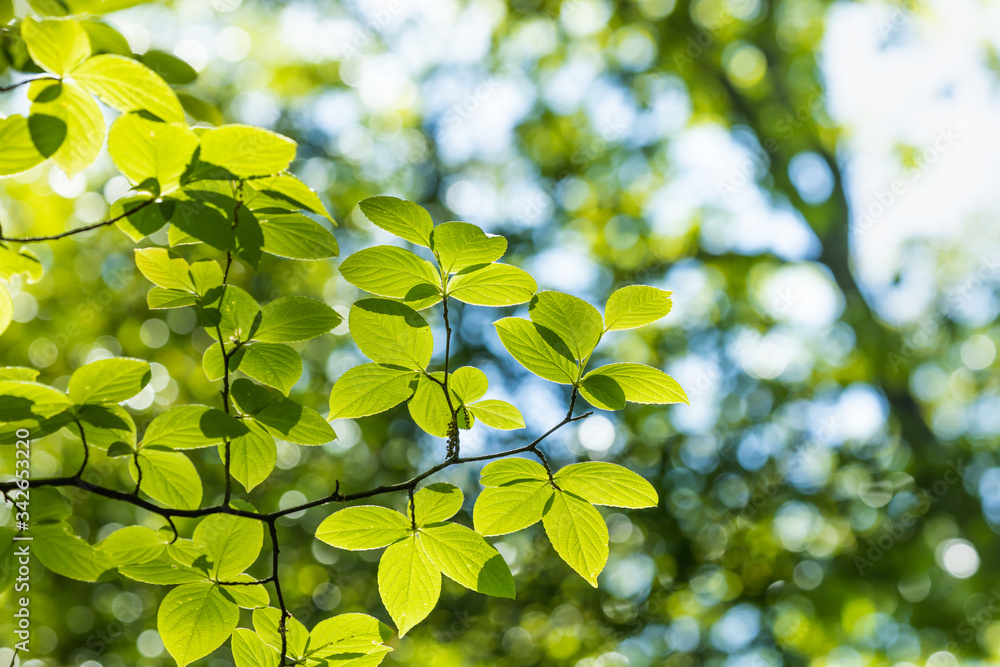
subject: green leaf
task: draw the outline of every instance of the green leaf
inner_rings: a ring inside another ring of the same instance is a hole
[[[403,304],[383,299],[364,299],[355,303],[350,311],[349,327],[353,337],[361,352],[377,363],[393,365],[416,370],[424,370],[430,362],[433,351],[433,337],[429,325],[415,310]]]
[[[426,307],[440,300],[441,288],[440,277],[432,264],[408,250],[392,246],[375,246],[355,253],[346,259],[340,266],[341,275],[354,286],[377,295],[402,299],[416,308]]]
[[[15,422],[23,420],[44,420],[59,414],[71,405],[69,398],[64,394],[46,385],[32,382],[10,381],[0,382],[0,422]]]
[[[403,636],[433,610],[440,596],[441,582],[441,573],[431,562],[423,547],[427,538],[420,534],[412,534],[405,540],[392,545],[386,550],[380,561],[378,571],[378,583],[380,595],[387,610],[398,627],[399,636]]]
[[[215,260],[197,260],[189,266],[189,273],[196,292],[200,295],[204,295],[213,289],[221,287],[223,283],[224,277],[222,269]]]
[[[489,463],[481,470],[481,485],[488,487],[496,487],[523,482],[536,481],[550,481],[544,467],[535,461],[523,458],[508,458]]]
[[[179,586],[168,593],[161,602],[157,617],[157,628],[164,646],[180,667],[185,666],[208,655],[225,642],[236,628],[239,620],[239,608],[224,595],[220,586],[210,582],[198,582]]]
[[[432,374],[439,382],[434,381],[425,376],[417,376],[414,392],[408,404],[408,409],[412,419],[423,430],[432,436],[441,437],[446,437],[452,420],[451,412],[440,382],[444,377],[443,373],[437,372]],[[453,407],[458,407],[458,397],[453,397]]]
[[[141,448],[155,447],[185,450],[213,446],[225,440],[245,435],[248,431],[248,427],[221,410],[201,405],[184,405],[171,408],[154,418],[147,428],[142,439]]]
[[[114,164],[132,184],[142,189],[149,189],[158,196],[171,193],[179,187],[181,177],[187,168],[198,145],[197,136],[183,123],[164,123],[151,121],[133,113],[120,116],[111,127],[108,138],[108,150]],[[149,188],[148,181],[155,181],[155,188]]]
[[[198,121],[202,121],[218,127],[224,123],[224,118],[222,114],[216,106],[189,93],[181,91],[177,93],[178,98],[186,112],[193,118]]]
[[[143,564],[159,558],[164,552],[166,548],[166,542],[158,532],[144,526],[128,526],[111,533],[96,546],[109,557],[111,562],[119,566]]]
[[[43,268],[39,259],[28,247],[24,246],[17,248],[16,252],[11,248],[0,246],[0,278],[9,279],[19,275],[27,275],[29,282],[34,283],[41,279],[43,274]]]
[[[158,50],[148,50],[139,57],[142,63],[170,84],[179,85],[185,85],[193,82],[197,77],[197,71],[186,62],[169,53]]]
[[[253,335],[254,340],[270,343],[283,343],[309,340],[329,331],[339,325],[342,319],[338,313],[321,301],[299,296],[282,296],[267,304],[261,309],[261,324]]]
[[[475,266],[462,270],[450,279],[448,285],[448,295],[468,304],[484,306],[506,306],[529,302],[538,287],[535,280],[526,272],[516,267],[505,264],[494,263],[483,266]]]
[[[470,529],[455,523],[427,526],[420,529],[421,542],[431,563],[444,574],[461,585],[487,595],[514,599],[515,593],[513,578],[506,563],[498,552],[479,535]]]
[[[245,425],[249,427],[248,433],[232,440],[230,444],[231,463],[230,470],[232,475],[248,492],[264,481],[274,469],[277,457],[276,445],[272,436],[260,425],[253,420],[244,420]],[[220,444],[220,458],[224,458],[224,444]]]
[[[301,376],[303,369],[302,359],[296,351],[287,345],[266,343],[252,343],[241,347],[231,354],[229,365],[230,372],[238,370],[261,383],[277,389],[286,396]],[[218,345],[211,345],[206,351],[203,357],[203,368],[209,380],[219,380],[225,373],[225,366],[221,350]]]
[[[118,199],[112,204],[109,217],[119,218],[115,224],[124,233],[137,243],[147,236],[153,234],[167,224],[168,220],[164,213],[172,211],[173,201],[168,199],[161,203],[150,203],[150,195],[146,194],[128,196]]]
[[[554,478],[559,488],[576,495],[593,504],[629,508],[639,508],[656,507],[658,500],[657,492],[649,482],[631,470],[609,462],[584,462],[568,465],[555,473]]]
[[[511,430],[524,428],[525,424],[522,416],[518,409],[509,403],[500,400],[490,399],[471,404],[467,406],[475,417],[491,428],[503,430]]]
[[[0,176],[9,176],[21,173],[31,169],[45,161],[45,156],[40,153],[32,138],[28,119],[21,115],[12,115],[0,120]]]
[[[145,583],[160,585],[173,585],[205,581],[206,577],[205,573],[177,560],[171,554],[176,552],[176,547],[187,540],[180,539],[172,545],[168,545],[164,553],[152,560],[143,563],[128,565],[119,565],[119,573],[129,578]]]
[[[187,292],[166,289],[159,287],[153,287],[147,294],[147,304],[149,308],[153,310],[162,309],[171,309],[192,306],[197,304],[197,295]]]
[[[31,554],[49,570],[65,577],[80,581],[93,582],[109,578],[116,566],[105,553],[69,531],[69,527],[63,523],[47,524],[39,525],[36,520],[30,531],[30,535],[34,538],[31,543]]]
[[[116,404],[90,404],[75,406],[74,411],[76,417],[82,425],[88,446],[108,451],[113,446],[125,446],[127,453],[131,454],[136,445],[136,427],[133,419],[126,409]],[[69,430],[79,437],[79,428],[75,422],[65,424]]]
[[[560,384],[573,384],[579,376],[579,366],[566,344],[551,330],[520,318],[511,317],[502,319],[494,323],[501,341],[507,351],[526,369],[543,378]]]
[[[501,258],[507,250],[507,240],[501,236],[487,236],[479,227],[465,222],[446,222],[434,228],[431,240],[431,248],[439,259],[441,266],[447,274],[454,273],[473,266],[492,263]]]
[[[336,223],[320,199],[317,193],[300,180],[291,174],[283,173],[272,177],[252,180],[249,184],[253,190],[261,193],[270,199],[282,200],[297,207],[323,216],[336,226]],[[252,199],[249,204],[253,207]]]
[[[262,248],[264,252],[285,258],[305,260],[320,260],[336,257],[339,253],[339,246],[333,234],[317,222],[299,213],[284,213],[282,214],[260,214],[259,221],[264,240]]]
[[[550,505],[543,518],[543,524],[548,536],[559,556],[593,586],[597,587],[596,579],[605,566],[609,553],[608,541],[609,536],[607,527],[602,516],[591,504],[573,494],[557,490],[552,496]]]
[[[429,213],[422,207],[412,202],[388,196],[376,196],[364,200],[359,203],[361,210],[370,221],[377,226],[399,237],[421,246],[430,247],[431,233],[434,225]]]
[[[253,612],[252,620],[254,628],[261,639],[272,648],[279,649],[282,645],[280,630],[281,610],[269,607],[268,608],[258,609]],[[309,637],[309,633],[300,621],[290,616],[285,619],[287,647],[290,657],[297,660],[305,653]]]
[[[280,654],[274,649],[268,646],[252,631],[242,628],[237,628],[232,637],[231,648],[236,667],[279,667]]]
[[[218,579],[228,581],[242,573],[253,564],[259,555],[263,542],[263,526],[261,521],[227,514],[213,514],[203,519],[194,530],[193,538],[195,545],[204,549],[212,565],[211,574]]]
[[[243,179],[259,176],[271,176],[286,169],[291,161],[295,157],[296,143],[285,136],[260,128],[244,125],[233,124],[206,131],[201,135],[201,147],[200,160],[204,162],[221,168],[238,179]]]
[[[105,137],[105,124],[103,114],[95,101],[75,80],[59,82],[40,80],[29,85],[28,96],[32,101],[28,123],[33,142],[41,154],[50,159],[70,178],[92,164],[99,154]]]
[[[392,638],[392,633],[387,626],[371,616],[359,613],[348,613],[329,618],[317,623],[310,633],[308,646],[310,657],[317,659],[340,655],[347,653],[355,655],[360,651],[381,660],[381,656],[392,649],[382,644]],[[330,662],[331,665],[350,665],[350,667],[373,667],[379,663],[366,660],[358,660],[345,656],[346,664],[336,660]]]
[[[0,381],[17,381],[32,382],[37,378],[39,371],[31,368],[14,366],[7,366],[5,367],[0,367]]]
[[[168,123],[185,123],[184,113],[176,94],[164,80],[152,70],[133,59],[117,55],[105,54],[91,57],[71,72],[72,76],[85,90],[98,97],[109,106],[123,113],[138,111],[147,112]]]
[[[321,445],[336,440],[336,434],[328,422],[314,410],[282,397],[253,415],[254,419],[264,426],[274,435],[289,442],[304,445]]]
[[[4,25],[10,22],[14,17],[14,11],[13,0],[0,0],[0,25]]]
[[[355,506],[338,511],[326,518],[317,529],[316,538],[336,548],[351,550],[367,550],[385,547],[405,538],[411,534],[411,522],[405,515],[387,508],[378,506]]]
[[[521,530],[530,526],[542,519],[547,504],[553,493],[553,486],[546,480],[521,481],[505,486],[485,488],[476,500],[473,513],[473,520],[476,531],[485,536],[503,535]]]
[[[71,376],[68,387],[68,397],[75,403],[119,403],[133,397],[141,391],[152,377],[149,363],[143,360],[127,358],[111,358],[99,360],[78,368]]]
[[[219,288],[205,297],[203,308],[214,321],[206,324],[207,331],[214,337],[219,333],[214,330],[216,321],[221,332],[222,339],[227,341],[233,338],[244,342],[253,339],[262,321],[263,316],[260,308],[255,299],[242,289],[232,285],[227,285],[223,288]],[[217,313],[211,312],[217,309]]]
[[[80,24],[87,34],[93,54],[110,53],[126,56],[130,56],[133,52],[126,39],[116,30],[105,23],[92,19],[84,19]]]
[[[634,329],[649,324],[663,317],[669,313],[672,307],[671,292],[644,285],[633,285],[624,287],[614,292],[610,297],[605,308],[605,326],[607,331]]]
[[[32,17],[27,17],[21,25],[21,33],[33,61],[48,71],[58,75],[66,74],[91,55],[90,43],[86,33],[77,21],[70,19],[45,19],[40,21]]]
[[[355,418],[377,414],[389,409],[410,398],[413,392],[411,384],[415,374],[411,371],[395,368],[390,368],[371,363],[351,368],[337,380],[331,391],[329,419]]]
[[[140,272],[151,282],[164,289],[195,293],[194,285],[189,272],[189,265],[183,258],[172,258],[166,249],[154,247],[134,250],[136,265]]]
[[[595,407],[606,410],[615,410],[622,409],[626,402],[654,404],[688,403],[688,399],[682,387],[671,377],[658,369],[638,363],[617,363],[603,366],[593,370],[584,377],[580,387],[580,394]]]
[[[232,637],[231,647],[236,667],[279,667],[280,654],[274,649],[268,646],[252,631],[242,628],[237,628]]]
[[[129,459],[129,471],[133,480],[137,480],[139,468],[142,472],[141,490],[150,497],[168,506],[183,509],[195,509],[200,505],[202,497],[202,484],[194,465],[183,453],[153,448],[144,448],[138,455],[138,469],[134,459]]]
[[[471,366],[467,366],[456,369],[449,377],[449,387],[464,405],[481,398],[485,394],[488,388],[488,381],[484,372],[478,368]]]
[[[456,486],[446,483],[436,483],[422,488],[414,494],[414,508],[415,520],[418,526],[444,521],[452,517],[461,509],[464,499],[462,491]]]
[[[598,343],[603,332],[603,323],[600,313],[590,304],[573,296],[553,291],[543,291],[535,295],[529,307],[529,315],[533,322],[554,332],[567,346],[575,359],[584,360],[588,358]]]

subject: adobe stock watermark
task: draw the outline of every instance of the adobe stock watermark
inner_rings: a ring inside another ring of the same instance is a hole
[[[905,511],[895,523],[889,518],[877,536],[867,539],[864,546],[868,548],[861,553],[853,556],[852,561],[861,577],[888,553],[893,547],[910,534],[911,530],[950,489],[961,482],[967,468],[962,462],[949,462],[943,475],[928,487],[920,490],[916,493],[917,501],[913,507]]]
[[[31,630],[30,600],[31,580],[31,562],[30,543],[33,537],[25,534],[30,528],[30,465],[31,445],[30,432],[26,429],[20,429],[15,432],[17,438],[15,452],[15,480],[17,487],[7,497],[13,504],[15,527],[18,532],[13,538],[15,543],[10,556],[16,562],[5,565],[16,569],[14,592],[21,595],[15,598],[13,621],[15,638],[12,665],[20,654],[26,654],[30,652]]]

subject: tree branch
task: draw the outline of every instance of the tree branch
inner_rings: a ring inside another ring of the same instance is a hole
[[[158,201],[155,197],[145,201],[134,208],[127,211],[111,219],[76,228],[57,234],[45,236],[20,237],[14,238],[6,238],[0,232],[0,242],[31,243],[58,240],[63,238],[111,225],[129,216]]]

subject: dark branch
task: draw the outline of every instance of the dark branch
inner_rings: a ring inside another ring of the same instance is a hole
[[[14,242],[19,243],[30,243],[56,240],[111,225],[139,211],[158,200],[154,198],[145,201],[134,208],[124,212],[122,214],[111,219],[72,229],[55,235],[11,238],[7,238],[0,235],[0,241]]]

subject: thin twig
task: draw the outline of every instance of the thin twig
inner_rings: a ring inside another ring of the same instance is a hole
[[[6,238],[0,235],[0,241],[20,243],[31,243],[58,240],[70,236],[111,225],[139,211],[153,203],[158,201],[154,198],[145,201],[136,207],[117,216],[111,219],[72,229],[55,235],[11,238]]]

